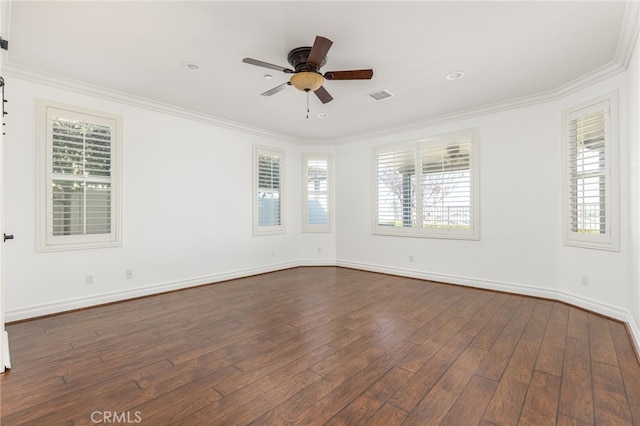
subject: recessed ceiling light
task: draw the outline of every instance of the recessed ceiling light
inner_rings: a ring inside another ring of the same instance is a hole
[[[316,117],[321,118],[326,118],[328,117],[328,113],[320,113],[316,115],[318,116]]]
[[[269,80],[270,80],[274,77],[272,75],[266,74],[264,75],[264,79]]]
[[[445,77],[449,80],[456,80],[464,77],[464,72],[460,71],[456,72],[452,72]]]
[[[197,70],[200,68],[197,64],[190,62],[183,62],[182,65],[182,67],[188,70]]]

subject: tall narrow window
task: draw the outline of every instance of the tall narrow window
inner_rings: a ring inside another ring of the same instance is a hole
[[[435,137],[411,143],[381,148],[376,151],[376,179],[377,191],[375,232],[382,234],[416,236],[440,238],[456,238],[477,239],[479,235],[477,197],[477,169],[475,157],[477,133],[474,129]]]
[[[39,154],[40,190],[39,225],[40,229],[39,250],[55,250],[76,249],[120,245],[119,202],[119,158],[120,120],[118,116],[40,101],[39,105],[40,113]]]
[[[331,232],[332,228],[331,200],[332,174],[331,154],[303,154],[304,202],[303,209],[304,215],[303,230],[306,232]]]
[[[255,174],[254,185],[254,234],[267,234],[280,233],[284,232],[283,207],[283,179],[284,155],[282,151],[255,146],[254,149],[254,170]]]
[[[586,106],[566,111],[564,115],[566,184],[564,240],[564,244],[611,250],[619,250],[617,224],[617,142],[614,136],[614,109],[610,98]]]

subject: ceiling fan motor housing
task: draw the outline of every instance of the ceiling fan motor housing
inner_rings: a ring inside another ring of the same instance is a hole
[[[307,61],[312,48],[310,47],[299,47],[290,51],[287,58],[289,63],[294,68],[296,73],[301,72],[317,72],[318,74],[320,68],[326,64],[326,55],[321,64],[314,67],[313,64],[308,64]]]

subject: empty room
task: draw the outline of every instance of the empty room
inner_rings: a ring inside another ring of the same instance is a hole
[[[111,424],[187,425],[640,425],[640,1],[63,1],[0,0],[0,64],[3,130],[0,141],[0,223],[5,237],[0,249],[0,420],[3,425],[78,425]]]

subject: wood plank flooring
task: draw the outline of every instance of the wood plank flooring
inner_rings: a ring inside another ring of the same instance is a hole
[[[151,425],[519,425],[640,425],[640,365],[623,324],[559,302],[334,267],[298,268],[139,299],[8,325],[13,369],[0,376],[2,425],[82,425],[120,423]]]

